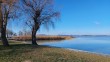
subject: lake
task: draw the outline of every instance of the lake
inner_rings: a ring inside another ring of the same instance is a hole
[[[78,50],[90,52],[101,54],[109,54],[110,56],[110,36],[80,36],[82,37],[77,37],[71,40],[58,41],[54,42],[48,42],[41,44],[44,45],[45,45],[57,47],[65,48]]]

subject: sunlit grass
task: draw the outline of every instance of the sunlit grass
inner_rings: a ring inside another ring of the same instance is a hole
[[[44,46],[38,46],[27,44],[15,44],[17,45],[12,45],[8,47],[0,46],[0,62],[110,62],[110,57],[99,55],[87,53],[81,52],[72,51],[59,48],[56,48]]]

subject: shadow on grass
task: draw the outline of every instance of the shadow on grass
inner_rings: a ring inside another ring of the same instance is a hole
[[[42,46],[42,45],[39,45],[37,46],[37,45],[31,45],[31,44],[15,44],[15,45],[11,45],[7,47],[5,46],[0,45],[0,62],[7,62],[7,61],[12,61],[12,62],[18,60],[18,62],[20,61],[23,61],[24,59],[29,59],[34,56],[33,55],[35,55],[36,53],[39,54],[39,52],[43,52],[43,49],[46,49],[46,48],[52,48],[48,46]],[[19,60],[18,60],[19,59]]]
[[[16,49],[14,50],[19,49],[30,49],[43,48],[48,48],[46,47],[51,48],[50,46],[44,45],[38,45],[26,44],[13,44],[15,45],[6,46],[0,45],[0,50],[12,49]]]
[[[0,58],[5,57],[5,58],[8,57],[8,58],[11,57],[19,57],[23,54],[28,53],[32,53],[30,52],[36,51],[36,54],[38,52],[42,52],[44,50],[42,49],[48,48],[52,48],[48,46],[37,45],[39,46],[35,45],[27,44],[14,44],[16,45],[11,45],[7,47],[5,46],[0,45]],[[30,54],[30,56],[31,56],[31,55]]]

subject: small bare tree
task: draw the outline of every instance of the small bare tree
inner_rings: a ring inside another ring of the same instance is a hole
[[[13,37],[12,36],[14,33],[12,30],[8,29],[6,30],[7,38]]]
[[[47,28],[49,28],[50,24],[52,26],[54,26],[54,20],[55,22],[54,18],[57,18],[59,16],[59,12],[55,11],[53,8],[53,0],[22,0],[24,5],[25,11],[27,11],[27,17],[28,15],[27,21],[27,25],[31,27],[32,31],[32,44],[34,45],[38,45],[36,42],[36,33],[39,29],[41,26],[42,25],[43,25]]]
[[[4,46],[9,46],[6,36],[6,32],[8,21],[15,16],[14,14],[16,13],[14,13],[15,11],[14,7],[15,9],[15,5],[17,1],[18,0],[0,0],[0,27],[1,35],[1,39],[3,43]]]
[[[18,35],[21,36],[23,36],[23,32],[21,31],[19,31]]]

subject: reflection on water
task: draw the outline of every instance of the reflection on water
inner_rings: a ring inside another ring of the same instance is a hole
[[[106,36],[102,37],[80,37],[70,40],[59,41],[61,42],[58,41],[54,42],[48,42],[41,44],[44,45],[53,46],[58,47],[67,48],[80,50],[93,52],[105,54],[110,54],[110,37],[109,36]]]

